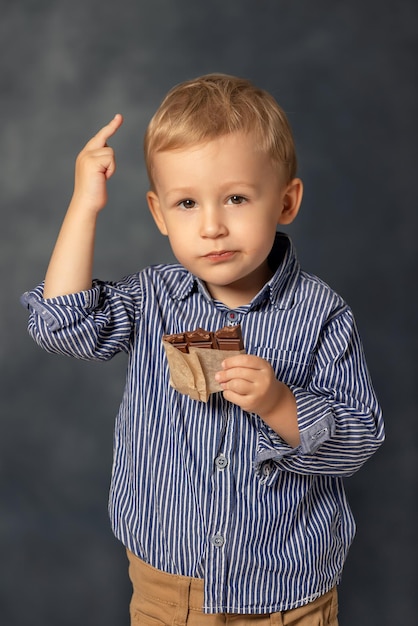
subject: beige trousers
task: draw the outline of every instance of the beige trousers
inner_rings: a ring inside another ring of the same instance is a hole
[[[127,551],[129,562],[129,575],[133,585],[133,594],[130,608],[131,626],[216,626],[220,625],[243,626],[338,626],[337,614],[338,608],[337,591],[335,587],[330,591],[309,604],[298,608],[276,613],[259,615],[246,615],[225,613],[219,614],[206,614],[202,613],[203,599],[203,580],[164,573],[145,563],[129,551]]]

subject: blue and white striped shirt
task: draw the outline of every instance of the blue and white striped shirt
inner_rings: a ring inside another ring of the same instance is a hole
[[[202,283],[179,265],[157,265],[113,283],[94,281],[91,291],[43,300],[42,285],[22,297],[30,309],[29,332],[45,350],[86,359],[107,360],[121,350],[129,356],[126,385],[115,426],[114,457],[109,508],[114,534],[142,560],[166,572],[205,579],[205,612],[266,613],[298,607],[328,591],[339,581],[346,554],[356,530],[341,480],[355,472],[375,451],[385,438],[382,417],[369,377],[352,313],[343,300],[318,278],[301,271],[291,242],[286,235],[278,234],[270,259],[277,271],[250,304],[232,310],[211,298]],[[255,414],[250,414],[223,399],[221,392],[211,395],[207,404],[177,393],[170,385],[168,368],[161,335],[182,332],[199,326],[211,330],[240,322],[246,351],[270,361],[279,379],[288,385],[296,397],[301,444],[294,450]]]

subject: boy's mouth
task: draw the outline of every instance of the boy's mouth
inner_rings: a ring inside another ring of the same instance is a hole
[[[225,261],[230,259],[234,256],[236,252],[231,250],[225,250],[221,251],[213,251],[203,256],[205,258],[211,261]]]

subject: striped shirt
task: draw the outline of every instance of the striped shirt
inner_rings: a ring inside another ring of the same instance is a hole
[[[91,291],[44,300],[41,285],[21,298],[30,310],[29,332],[45,350],[85,359],[107,360],[122,350],[128,354],[126,386],[115,424],[113,468],[109,504],[113,532],[135,555],[164,572],[202,578],[205,582],[205,612],[268,613],[297,607],[315,599],[338,583],[346,555],[356,528],[343,488],[342,479],[355,473],[385,439],[381,413],[372,387],[352,312],[341,298],[319,279],[301,271],[290,238],[279,233],[269,259],[276,274],[249,304],[232,310],[211,298],[203,284],[180,265],[155,265],[117,282],[94,281]],[[161,336],[201,327],[211,330],[240,322],[246,351],[268,360],[279,379],[288,385],[296,398],[301,444],[293,449],[257,415],[245,412],[215,392],[205,404],[173,390]]]

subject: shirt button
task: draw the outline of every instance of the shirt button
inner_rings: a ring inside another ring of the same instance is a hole
[[[270,476],[271,470],[272,469],[270,464],[269,463],[265,463],[263,466],[262,471],[264,476],[266,477]]]
[[[215,460],[215,463],[218,469],[222,470],[223,469],[228,466],[228,460],[223,455],[219,455]]]
[[[234,324],[238,324],[239,320],[237,313],[233,311],[229,311],[227,314],[227,317],[228,321]]]
[[[223,546],[225,541],[224,537],[220,534],[215,534],[211,539],[212,544],[216,547],[218,547],[218,548]]]

